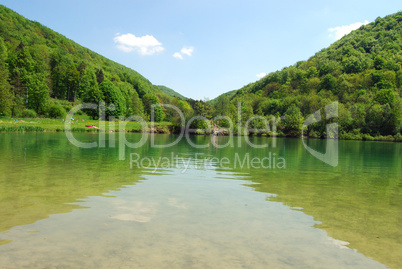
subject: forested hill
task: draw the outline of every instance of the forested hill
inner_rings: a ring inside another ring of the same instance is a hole
[[[157,85],[158,88],[164,93],[170,96],[179,98],[180,99],[185,100],[189,98],[184,97],[184,96],[177,92],[172,89],[162,85]]]
[[[148,80],[135,71],[110,60],[74,42],[37,22],[28,20],[11,10],[0,5],[0,116],[20,116],[24,114],[36,114],[46,116],[57,116],[77,103],[82,102],[88,102],[97,103],[102,100],[106,102],[115,104],[116,110],[109,113],[117,116],[138,114],[146,117],[150,105],[156,103],[170,103],[176,101],[162,92]],[[158,120],[164,120],[163,111],[159,111]]]
[[[401,104],[400,95],[402,84],[402,11],[382,18],[378,17],[375,21],[352,32],[327,48],[322,50],[306,61],[301,61],[292,66],[286,67],[281,70],[269,74],[257,82],[247,85],[234,93],[223,95],[214,100],[211,104],[235,104],[241,101],[243,111],[249,115],[294,115],[293,119],[297,119],[293,128],[288,124],[288,131],[299,131],[299,122],[318,109],[333,101],[339,101],[339,118],[341,125],[341,131],[344,135],[353,134],[358,136],[362,134],[377,135],[394,135],[400,132],[401,118]],[[309,135],[318,137],[325,135],[325,128],[309,128]]]
[[[249,122],[251,128],[260,129],[264,127],[262,117],[270,120],[274,117],[286,116],[286,120],[281,123],[278,134],[300,136],[303,121],[310,115],[334,101],[339,101],[339,129],[341,138],[352,139],[372,139],[376,136],[393,136],[392,139],[401,140],[401,116],[402,106],[400,96],[402,85],[402,12],[377,19],[344,37],[327,48],[322,50],[306,61],[301,61],[292,66],[286,67],[240,89],[224,94],[210,102],[190,100],[180,100],[182,96],[165,87],[159,88],[135,71],[110,60],[72,41],[37,22],[28,20],[0,4],[0,116],[25,117],[41,116],[48,117],[62,117],[73,105],[84,102],[97,103],[103,100],[107,105],[114,104],[114,109],[106,109],[107,115],[118,116],[139,115],[149,119],[152,104],[173,104],[182,110],[187,120],[194,115],[204,116],[209,119],[223,115],[229,117],[233,122],[245,124],[255,115],[262,116]],[[167,106],[155,106],[155,121],[172,121],[175,125],[182,123]],[[326,137],[326,120],[309,125],[306,135],[313,137]],[[191,127],[198,129],[206,128],[205,121],[199,119],[192,122]],[[224,127],[230,126],[229,121],[221,119],[219,124]],[[96,117],[96,111],[86,111],[91,116]],[[240,104],[241,118],[237,118]]]

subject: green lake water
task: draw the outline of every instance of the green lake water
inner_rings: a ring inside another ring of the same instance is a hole
[[[81,142],[104,142],[105,147],[79,148],[70,143],[64,133],[0,134],[0,268],[402,268],[402,194],[401,143],[338,141],[338,165],[333,167],[315,158],[304,148],[301,139],[269,138],[250,138],[252,143],[260,145],[268,143],[268,148],[254,148],[247,144],[244,138],[234,137],[232,145],[222,146],[232,141],[230,137],[192,136],[190,141],[183,139],[173,146],[166,148],[154,147],[148,139],[140,148],[124,147],[124,155],[117,134],[116,141],[110,140],[115,134],[105,135],[105,141],[97,134],[73,134]],[[325,152],[326,140],[308,140],[306,145],[320,152]],[[155,135],[155,145],[166,145],[178,137],[173,135]],[[125,134],[130,142],[139,142],[142,134]]]

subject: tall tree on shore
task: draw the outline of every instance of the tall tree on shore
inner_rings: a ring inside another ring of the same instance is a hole
[[[11,115],[11,111],[13,103],[13,96],[11,92],[11,88],[9,82],[8,83],[9,74],[6,59],[7,61],[7,50],[4,43],[3,39],[0,36],[0,116],[7,116]]]
[[[107,80],[105,80],[100,84],[99,88],[102,93],[107,107],[106,110],[106,117],[111,116],[124,116],[126,112],[126,104],[123,96],[119,88],[114,85],[111,81]]]

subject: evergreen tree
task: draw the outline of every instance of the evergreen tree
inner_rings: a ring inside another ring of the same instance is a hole
[[[119,88],[114,85],[111,81],[107,80],[105,80],[100,84],[99,88],[100,90],[103,94],[105,103],[106,103],[106,117],[113,116],[124,116],[126,112],[126,104],[123,96]]]
[[[8,81],[9,75],[7,63],[7,50],[4,43],[3,39],[0,37],[0,116],[7,116],[11,115],[13,103],[13,96],[11,92],[11,87]]]

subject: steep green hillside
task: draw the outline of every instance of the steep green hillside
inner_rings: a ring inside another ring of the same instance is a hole
[[[222,98],[231,98],[236,94],[237,90],[231,90],[233,91],[226,92],[211,100],[208,102],[212,105],[216,105],[219,99],[220,100]]]
[[[344,37],[327,48],[322,50],[306,61],[301,61],[294,65],[269,74],[260,80],[245,86],[233,94],[222,95],[211,104],[223,103],[228,99],[229,105],[225,105],[227,111],[220,111],[221,114],[229,114],[234,110],[229,108],[241,101],[243,111],[247,116],[258,115],[266,116],[273,115],[287,115],[288,120],[284,130],[289,134],[300,135],[301,124],[306,117],[333,101],[339,101],[339,117],[341,136],[345,138],[364,138],[371,139],[372,136],[400,134],[401,124],[401,106],[400,93],[402,86],[402,11],[384,18],[379,18]],[[325,121],[310,126],[307,134],[314,137],[326,136]]]
[[[183,100],[189,99],[185,97],[184,96],[177,92],[172,89],[162,85],[157,85],[158,88],[164,93],[169,96],[176,97]]]
[[[107,114],[116,116],[137,114],[147,117],[151,105],[162,101],[166,103],[174,102],[174,98],[167,96],[149,81],[134,70],[116,63],[72,41],[37,22],[28,20],[0,4],[0,115],[7,116],[23,116],[27,114],[36,114],[47,116],[59,116],[64,113],[64,109],[69,109],[74,103],[87,102],[97,103],[104,100],[107,104],[114,103],[116,110],[107,110]],[[161,110],[162,115],[157,119],[167,120]]]

